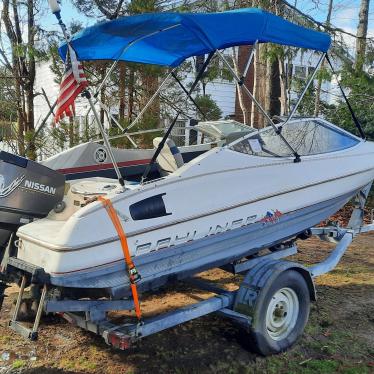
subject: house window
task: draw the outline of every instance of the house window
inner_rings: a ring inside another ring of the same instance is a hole
[[[315,72],[316,68],[311,66],[309,66],[308,69],[308,75],[310,76]]]
[[[307,76],[307,68],[304,66],[295,66],[295,75],[298,79],[299,78],[305,79]]]

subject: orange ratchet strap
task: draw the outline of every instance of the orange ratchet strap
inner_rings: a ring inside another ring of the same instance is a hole
[[[136,284],[141,278],[140,274],[139,274],[131,257],[126,236],[121,223],[118,217],[117,213],[112,204],[110,200],[103,197],[99,195],[98,200],[102,203],[106,210],[117,232],[120,239],[121,244],[129,277],[136,315],[139,321],[141,321],[142,317],[138,295]]]

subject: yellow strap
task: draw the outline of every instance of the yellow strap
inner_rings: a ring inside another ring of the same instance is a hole
[[[103,197],[99,195],[98,200],[102,203],[106,210],[119,236],[129,277],[134,304],[135,308],[135,313],[139,321],[142,317],[140,306],[136,284],[136,282],[140,277],[134,264],[131,257],[126,236],[116,211],[113,206],[110,200]]]

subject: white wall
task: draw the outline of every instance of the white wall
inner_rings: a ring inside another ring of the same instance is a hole
[[[211,96],[221,110],[223,118],[235,114],[235,109],[236,87],[233,82],[221,79],[217,79],[206,84],[206,94]],[[189,72],[183,80],[183,84],[188,87],[195,79],[195,75]],[[202,93],[201,83],[195,91],[195,96],[203,94]]]
[[[321,55],[321,52],[308,51],[298,52],[296,56],[292,59],[293,69],[293,75],[295,75],[295,69],[300,66],[305,67],[309,70],[309,68],[313,68],[316,66]],[[336,81],[334,76],[330,82],[324,81],[321,88],[321,99],[329,104],[335,104],[340,99],[341,95],[339,88]],[[341,62],[338,60],[333,60],[332,62],[335,70],[339,70],[341,66]],[[330,72],[330,67],[328,66],[326,61],[325,66]],[[294,94],[293,99],[298,95]]]
[[[43,88],[52,106],[58,96],[59,90],[59,83],[55,83],[55,76],[51,70],[48,62],[38,63],[36,70],[35,92],[40,93],[40,95],[37,95],[34,100],[34,116],[36,125],[36,129],[38,127],[48,113],[49,109],[48,105],[45,99],[41,93],[41,88]],[[85,116],[89,108],[87,100],[78,96],[75,102],[76,117]],[[51,116],[48,122],[52,123],[53,117]],[[100,109],[96,106],[98,111]]]
[[[13,144],[9,144],[8,142],[1,142],[0,140],[0,151],[4,151],[12,153],[14,153],[15,150],[17,150],[17,146],[16,142],[13,142]]]
[[[222,112],[222,117],[224,118],[231,115],[235,114],[236,87],[233,82],[225,81],[215,81],[208,84],[206,90],[207,94],[211,95],[212,99],[217,103]]]
[[[58,84],[54,82],[55,77],[51,70],[50,71],[49,63],[44,62],[37,64],[36,68],[35,91],[38,95],[34,98],[34,114],[35,124],[37,128],[48,113],[49,109],[48,105],[42,94],[42,88],[43,88],[52,106],[57,97],[58,91]],[[50,117],[50,121],[52,121],[52,117]]]

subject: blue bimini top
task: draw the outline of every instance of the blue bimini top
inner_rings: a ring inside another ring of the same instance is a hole
[[[261,43],[270,42],[290,46],[325,52],[329,49],[332,40],[328,34],[301,27],[282,18],[260,9],[249,8],[217,13],[154,13],[123,17],[115,20],[103,22],[87,28],[73,36],[71,43],[80,60],[117,60],[174,67],[179,65],[189,57],[206,54],[216,50],[236,46],[254,44],[257,40]],[[67,45],[63,44],[59,50],[61,57],[65,60]]]

